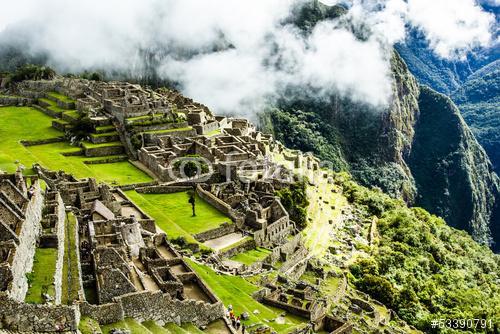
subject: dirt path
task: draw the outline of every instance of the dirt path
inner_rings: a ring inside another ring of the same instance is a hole
[[[222,249],[235,243],[245,238],[242,233],[238,232],[235,232],[218,238],[205,241],[203,244],[213,249],[218,250]]]

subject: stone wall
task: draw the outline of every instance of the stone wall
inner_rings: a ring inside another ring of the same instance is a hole
[[[307,256],[308,252],[306,248],[302,246],[298,248],[296,252],[289,256],[289,257],[286,262],[283,263],[279,270],[280,272],[284,273],[288,271],[298,264],[299,262],[304,260]]]
[[[249,238],[250,239],[245,240],[242,242],[238,243],[233,247],[228,249],[224,249],[220,251],[220,257],[225,258],[229,258],[239,253],[254,249],[256,248],[256,244],[254,240]]]
[[[159,322],[159,324],[172,322],[177,324],[188,323],[192,323],[199,327],[207,324],[213,321],[224,317],[224,305],[219,301],[212,304],[200,301],[190,300],[182,300],[172,299],[171,296],[160,291],[142,291],[140,292],[132,293],[115,298],[113,303],[105,304],[96,306],[85,303],[80,304],[80,308],[81,314],[95,319],[101,324],[109,324],[123,319],[126,317],[131,317],[141,322],[150,320]]]
[[[94,319],[101,324],[108,324],[117,322],[124,319],[124,312],[121,303],[112,303],[97,305],[93,305],[86,302],[82,302],[84,303],[79,304],[81,315],[89,317]]]
[[[172,129],[171,131],[162,133],[163,132],[151,133],[146,133],[148,132],[143,133],[145,143],[153,143],[155,142],[155,138],[162,136],[170,136],[183,138],[192,137],[196,136],[196,131],[195,129],[183,130],[176,130]]]
[[[64,204],[61,197],[59,193],[56,194],[57,206],[57,216],[56,231],[58,242],[58,255],[56,263],[56,267],[54,279],[55,291],[55,303],[60,305],[62,294],[62,275],[64,258],[65,248],[65,226],[66,214]]]
[[[85,148],[85,153],[84,151],[85,156],[89,157],[106,156],[124,154],[125,150],[123,146],[106,146],[102,147]]]
[[[30,105],[33,103],[33,99],[29,98],[22,97],[8,96],[0,96],[0,105],[7,106],[23,106]]]
[[[197,186],[196,191],[200,198],[201,198],[220,211],[228,216],[236,223],[238,227],[242,226],[244,222],[244,217],[237,215],[229,205],[218,198],[214,195],[207,191],[206,191],[199,186]]]
[[[58,112],[50,110],[38,105],[33,104],[32,107],[42,112],[51,117],[56,118],[60,118],[62,114],[62,112]]]
[[[141,122],[136,122],[134,125],[134,130],[138,131],[136,132],[151,131],[166,130],[178,128],[183,128],[188,127],[188,123],[187,122],[163,123],[159,124],[143,125],[138,125],[136,124]]]
[[[194,237],[197,241],[202,242],[224,236],[225,235],[232,233],[236,231],[236,225],[234,224],[225,222],[220,226],[216,228],[196,234],[195,233]]]
[[[192,186],[182,186],[162,185],[157,185],[155,186],[151,186],[135,188],[138,193],[155,194],[167,194],[171,193],[182,192],[192,190]]]
[[[34,194],[28,204],[26,210],[24,219],[19,236],[19,241],[11,270],[12,270],[13,278],[9,291],[10,297],[19,301],[23,301],[28,289],[26,274],[32,271],[33,262],[36,246],[36,241],[40,233],[40,223],[42,216],[42,211],[44,200],[41,192],[39,180],[34,181],[35,190]]]
[[[80,317],[80,313],[77,307],[75,306],[28,304],[11,299],[5,293],[0,293],[0,328],[7,329],[24,333],[29,332],[50,332],[73,331],[77,330]]]
[[[37,140],[21,140],[21,143],[25,146],[31,146],[48,144],[53,143],[61,142],[65,141],[64,137],[54,137],[56,138],[52,138]]]

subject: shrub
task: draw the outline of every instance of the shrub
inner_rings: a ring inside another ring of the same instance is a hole
[[[397,299],[398,293],[396,289],[393,286],[390,281],[383,277],[377,276],[371,274],[367,274],[361,279],[356,282],[356,287],[360,290],[370,295],[384,304],[389,307],[394,307]]]
[[[25,80],[43,80],[41,79],[49,80],[55,78],[56,72],[52,68],[44,66],[40,66],[31,64],[27,64],[17,68],[15,72],[11,76],[11,82],[19,82]]]

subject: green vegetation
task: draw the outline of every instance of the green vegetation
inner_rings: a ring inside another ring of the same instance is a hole
[[[196,203],[196,216],[192,217],[192,211],[191,204],[188,203],[189,197],[188,192],[181,192],[169,194],[140,194],[132,190],[126,192],[127,196],[156,220],[157,226],[165,232],[169,238],[173,239],[183,236],[188,243],[196,243],[192,235],[215,228],[226,222],[231,223],[231,219],[223,214],[196,195],[195,199]]]
[[[57,92],[49,92],[48,95],[59,100],[59,101],[67,103],[73,103],[76,101],[68,97]]]
[[[27,293],[25,301],[28,303],[35,303],[40,304],[44,302],[43,294],[47,294],[53,298],[55,297],[54,282],[54,276],[56,268],[57,256],[57,248],[37,248],[35,253],[32,273],[29,274],[28,279],[30,286]]]
[[[147,182],[152,180],[149,176],[131,164],[127,161],[114,163],[93,165],[85,165],[83,161],[94,159],[81,156],[62,156],[62,152],[73,152],[81,150],[66,142],[62,142],[26,147],[20,144],[20,140],[38,140],[59,137],[63,134],[50,126],[54,119],[33,108],[25,107],[0,107],[0,154],[0,170],[13,173],[16,169],[16,161],[29,168],[35,163],[39,163],[43,166],[55,170],[64,170],[78,178],[93,177],[100,181],[116,184],[125,184]]]
[[[80,287],[79,280],[79,266],[76,241],[77,225],[76,219],[72,212],[67,215],[65,226],[65,250],[63,262],[62,285],[62,297],[61,304],[72,304],[73,301],[78,299],[78,295]]]
[[[156,334],[172,334],[172,331],[169,330],[165,327],[169,326],[168,324],[164,327],[162,327],[155,322],[153,321],[147,321],[142,323],[142,325],[148,329],[151,333]],[[172,327],[177,325],[171,324],[173,325]]]
[[[306,180],[302,180],[291,185],[278,191],[277,195],[280,199],[283,205],[289,214],[291,219],[294,221],[299,229],[303,229],[307,223],[307,208],[309,205],[306,192],[306,186],[307,188]]]
[[[189,127],[176,128],[170,129],[154,130],[144,131],[144,133],[160,134],[176,132],[183,132],[192,130],[192,127],[189,126]]]
[[[102,333],[100,327],[99,323],[95,320],[85,316],[83,316],[80,320],[80,322],[78,328],[80,330],[81,334],[93,334]]]
[[[325,122],[321,119],[320,115],[313,112],[309,112],[296,109],[290,110],[278,109],[276,108],[271,110],[261,117],[261,121],[264,125],[265,130],[272,133],[276,139],[284,143],[288,148],[299,149],[305,152],[312,152],[319,157],[333,163],[333,167],[337,170],[345,170],[349,168],[340,148],[337,132],[334,127]]]
[[[369,190],[358,185],[352,181],[344,174],[339,174],[336,179],[343,184],[344,192],[352,203],[363,212],[366,219],[377,215],[379,239],[371,250],[369,258],[360,258],[350,266],[351,281],[355,286],[396,311],[401,318],[423,331],[432,332],[431,320],[442,318],[448,319],[469,318],[492,319],[493,323],[500,324],[500,287],[497,283],[500,277],[500,258],[492,253],[487,247],[479,245],[465,232],[456,230],[446,225],[444,221],[420,208],[408,208],[402,203],[378,192]]]
[[[104,334],[108,334],[110,333],[112,329],[117,328],[126,329],[130,330],[131,334],[139,334],[148,333],[149,331],[147,328],[140,323],[135,320],[131,318],[125,318],[125,319],[116,323],[101,326],[102,333]]]
[[[271,251],[267,249],[259,247],[256,248],[245,252],[239,253],[230,259],[244,264],[249,265],[253,264],[255,262],[264,260],[267,256],[271,254]]]
[[[112,125],[106,125],[104,126],[98,126],[94,129],[97,129],[95,130],[99,132],[103,132],[114,131],[115,129],[116,128]]]
[[[17,68],[10,76],[10,80],[13,82],[19,82],[25,80],[40,80],[44,79],[47,80],[55,78],[56,72],[52,68],[44,66],[40,66],[31,64],[27,64]]]
[[[72,122],[72,126],[67,130],[65,135],[70,142],[74,143],[78,143],[83,140],[89,140],[89,135],[93,130],[93,125],[91,120],[89,117],[78,114],[74,117],[74,122]]]
[[[452,98],[457,104],[464,118],[476,137],[488,154],[495,170],[500,175],[500,98],[499,94],[500,88],[500,60],[498,60],[483,67],[471,75],[467,79],[460,88],[452,94]]]
[[[57,112],[65,112],[69,110],[62,108],[58,106],[56,102],[47,98],[39,98],[38,100],[47,104],[48,104],[47,109]]]
[[[499,199],[500,182],[497,176],[492,174],[491,168],[487,163],[487,157],[485,153],[476,141],[471,132],[463,123],[459,111],[449,98],[426,87],[422,87],[419,99],[420,114],[416,127],[416,134],[408,162],[413,174],[419,193],[416,204],[444,218],[449,225],[468,231],[476,241],[485,244],[500,240],[500,230],[497,226],[500,221],[500,215],[495,219],[492,215],[495,198]]]
[[[246,312],[250,315],[250,319],[245,323],[248,325],[256,323],[260,323],[265,324],[271,327],[279,333],[287,333],[305,321],[292,315],[285,315],[285,324],[279,324],[273,321],[275,319],[283,313],[284,311],[265,306],[253,299],[251,295],[260,288],[250,283],[243,278],[238,276],[234,276],[218,274],[208,267],[196,263],[190,260],[187,260],[189,264],[222,301],[226,305],[232,305],[236,314]],[[258,310],[259,314],[253,314],[254,310]]]
[[[19,140],[36,140],[53,138],[61,136],[62,133],[51,127],[52,118],[34,109],[27,107],[0,107],[0,170],[13,173],[16,168],[15,160],[29,168],[34,163],[40,160],[29,150],[32,147],[24,147]]]
[[[205,135],[209,137],[221,134],[222,133],[221,129],[215,129],[217,130],[213,130],[205,134]]]

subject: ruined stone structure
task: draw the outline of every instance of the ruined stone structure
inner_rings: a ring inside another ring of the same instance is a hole
[[[31,271],[37,238],[40,232],[40,222],[42,214],[43,198],[38,180],[34,180],[28,192],[26,182],[23,178],[21,168],[13,175],[0,175],[0,291],[6,292],[9,297],[19,301],[24,300],[28,287],[26,273]]]
[[[17,308],[22,308],[27,283],[11,277],[24,277],[30,270],[35,246],[57,248],[58,254],[54,279],[55,292],[54,305],[46,305],[49,316],[28,326],[28,321],[21,321],[26,328],[52,331],[49,322],[59,323],[65,329],[74,329],[81,316],[88,316],[105,325],[130,317],[141,321],[152,320],[161,323],[173,322],[178,324],[189,322],[202,326],[224,317],[224,306],[180,255],[199,251],[201,243],[210,248],[225,237],[233,241],[201,257],[203,261],[221,271],[239,274],[253,274],[267,270],[279,261],[281,265],[280,273],[299,278],[307,266],[307,253],[298,230],[276,193],[297,180],[292,170],[283,167],[272,159],[273,153],[281,154],[286,162],[293,162],[294,168],[304,168],[311,171],[319,170],[319,161],[311,155],[287,151],[269,135],[262,134],[247,120],[215,115],[205,106],[170,90],[153,90],[129,83],[115,82],[97,82],[80,79],[58,78],[50,81],[26,81],[19,84],[18,93],[29,101],[38,100],[36,108],[54,117],[53,127],[65,130],[77,121],[73,113],[62,112],[52,104],[89,117],[94,128],[88,143],[82,143],[81,151],[72,154],[104,158],[113,155],[113,159],[138,159],[138,166],[157,178],[156,183],[136,187],[137,192],[152,193],[167,193],[192,190],[203,200],[230,218],[216,228],[193,235],[195,241],[179,253],[168,241],[165,234],[157,230],[154,220],[128,199],[123,190],[88,179],[77,179],[61,171],[54,172],[35,166],[38,176],[49,186],[44,199],[40,194],[39,211],[44,204],[46,213],[42,219],[40,212],[34,221],[23,216],[22,205],[28,206],[38,197],[34,195],[27,204],[15,193],[6,195],[15,197],[0,216],[0,229],[4,225],[16,232],[12,225],[24,220],[32,233],[20,238],[11,232],[13,241],[0,242],[0,260],[5,259],[8,265],[0,265],[0,287],[4,287]],[[262,301],[307,319],[318,328],[322,326],[329,305],[308,287],[283,287],[275,286],[265,291]],[[72,297],[76,307],[61,306],[63,259],[66,252],[77,252],[78,274],[70,279],[77,282],[77,293]],[[228,258],[256,247],[266,248],[270,253],[267,257],[250,265],[235,266]],[[64,249],[68,228],[66,213],[75,217],[74,248]],[[10,250],[17,244],[26,258],[15,260]],[[63,320],[50,318],[58,307],[65,316]],[[72,98],[65,102],[50,94],[54,91]],[[19,182],[11,175],[10,180],[22,194],[28,191],[18,187]],[[185,166],[192,161],[196,168],[187,174]],[[6,196],[0,191],[0,210]],[[19,282],[20,286],[12,287],[11,281]],[[4,319],[3,323],[12,325],[11,319]],[[18,263],[28,263],[22,270]]]

